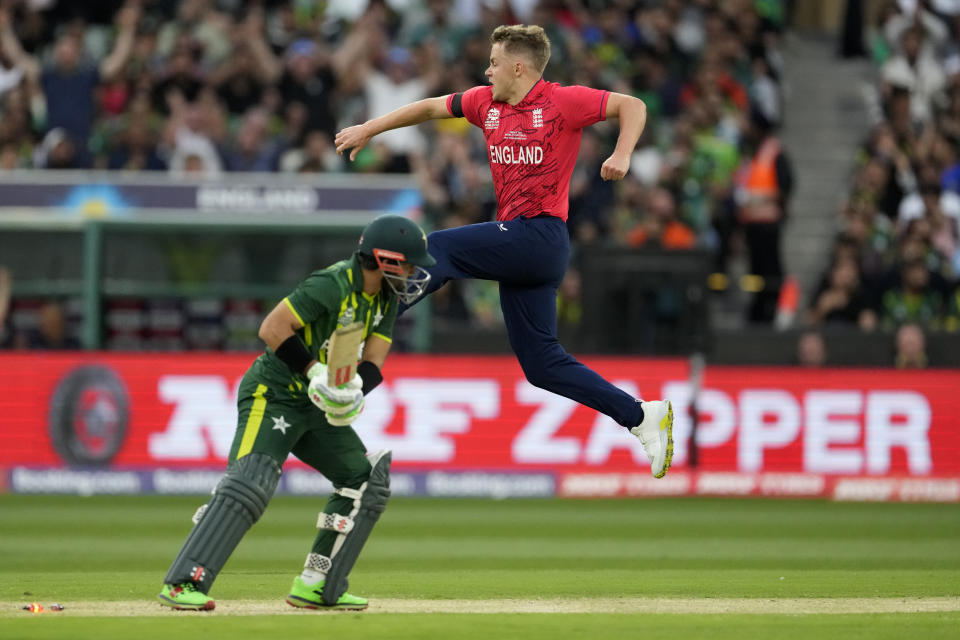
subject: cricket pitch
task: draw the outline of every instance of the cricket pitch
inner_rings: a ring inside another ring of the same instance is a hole
[[[459,613],[482,614],[526,613],[604,613],[728,614],[798,614],[802,615],[943,612],[960,611],[960,597],[874,598],[630,598],[574,598],[469,600],[463,599],[439,600],[386,598],[372,600],[364,614],[391,613]],[[300,609],[289,606],[281,599],[220,601],[213,612],[177,611],[148,600],[66,602],[64,611],[43,613],[54,616],[108,617],[211,616],[301,615],[321,614],[346,615],[351,612]],[[32,615],[22,609],[24,602],[0,602],[0,617],[19,617]]]

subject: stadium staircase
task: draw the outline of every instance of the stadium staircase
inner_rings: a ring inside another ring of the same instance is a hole
[[[869,107],[869,97],[877,84],[873,63],[866,58],[844,59],[837,56],[836,36],[804,31],[788,33],[784,43],[784,125],[780,136],[794,165],[795,187],[790,206],[790,217],[783,238],[785,270],[798,278],[801,290],[800,309],[805,308],[821,274],[825,268],[834,235],[838,230],[838,208],[850,189],[856,149],[866,138],[870,124],[875,121]]]

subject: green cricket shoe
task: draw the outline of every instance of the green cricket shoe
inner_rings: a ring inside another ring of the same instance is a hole
[[[285,601],[292,606],[303,608],[320,609],[365,610],[368,605],[367,599],[344,593],[335,605],[324,605],[321,595],[325,581],[321,581],[312,587],[304,583],[301,577],[297,576],[294,580],[289,593]]]
[[[179,610],[212,611],[215,607],[215,601],[199,590],[193,582],[187,582],[178,585],[164,584],[162,590],[157,597],[163,605]]]

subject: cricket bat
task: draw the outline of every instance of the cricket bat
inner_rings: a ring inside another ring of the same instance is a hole
[[[359,359],[359,347],[363,340],[364,323],[358,321],[337,329],[331,334],[327,352],[328,386],[337,387],[349,383],[354,377]]]

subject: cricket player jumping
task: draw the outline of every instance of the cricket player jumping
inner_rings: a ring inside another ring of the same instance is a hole
[[[646,124],[646,107],[642,101],[630,96],[578,86],[560,86],[541,77],[550,55],[550,42],[540,26],[498,26],[491,35],[490,63],[485,73],[491,85],[471,88],[465,92],[422,100],[338,133],[335,142],[338,154],[350,149],[350,160],[378,133],[435,119],[462,117],[483,130],[498,203],[498,220],[430,233],[430,251],[438,263],[428,270],[432,278],[423,295],[431,293],[450,279],[475,278],[498,281],[501,305],[510,342],[529,382],[608,415],[640,439],[649,458],[654,477],[665,476],[673,455],[672,427],[673,413],[670,401],[637,401],[567,354],[557,339],[556,297],[569,259],[569,238],[566,226],[569,184],[579,150],[582,128],[610,117],[619,119],[620,131],[615,150],[600,168],[603,180],[621,180],[628,172],[631,154]],[[412,303],[403,303],[401,313]]]
[[[399,303],[410,303],[422,294],[431,277],[423,268],[436,265],[427,250],[426,234],[413,222],[400,216],[386,215],[366,226],[354,256],[312,274],[266,316],[258,332],[268,347],[243,376],[238,395],[239,423],[229,454],[227,469],[208,502],[194,516],[195,525],[166,575],[159,602],[176,609],[212,610],[216,604],[207,594],[221,569],[244,535],[265,511],[281,476],[281,466],[291,453],[327,477],[335,488],[317,522],[318,533],[300,576],[295,578],[286,602],[296,607],[365,609],[368,601],[347,593],[348,575],[390,495],[389,482],[390,451],[369,455],[351,424],[362,410],[365,396],[383,380],[380,372],[389,351]],[[364,349],[355,373],[344,385],[331,384],[326,364],[335,360],[328,340],[339,328],[355,326],[363,322]]]

